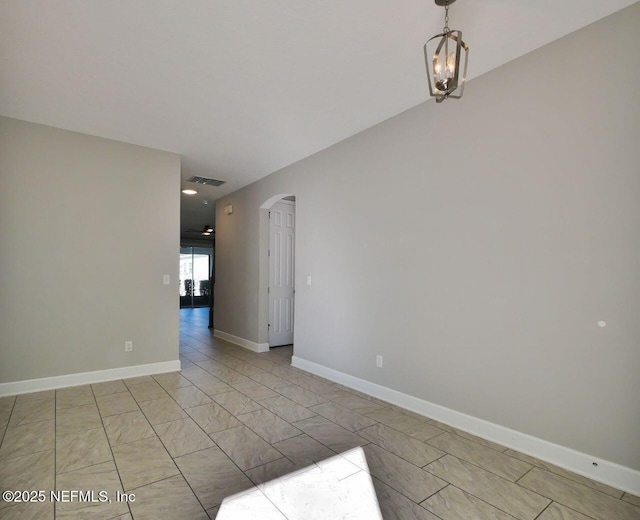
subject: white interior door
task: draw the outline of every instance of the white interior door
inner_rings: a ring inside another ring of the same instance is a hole
[[[293,344],[294,318],[294,266],[295,232],[295,201],[280,201],[271,208],[269,217],[270,233],[269,264],[269,346],[272,347]]]

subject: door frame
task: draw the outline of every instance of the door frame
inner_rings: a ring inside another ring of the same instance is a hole
[[[295,194],[291,193],[281,193],[268,198],[265,202],[260,205],[259,256],[258,276],[259,280],[258,293],[258,343],[268,345],[269,339],[268,331],[269,317],[269,296],[268,292],[269,282],[269,245],[270,239],[269,212],[275,203],[287,197],[295,197],[296,207],[296,214],[298,211],[298,200]],[[297,215],[295,232],[296,236],[294,248],[294,271],[296,266],[297,248]],[[296,301],[294,297],[294,350],[295,346],[296,329],[295,325],[296,313]]]

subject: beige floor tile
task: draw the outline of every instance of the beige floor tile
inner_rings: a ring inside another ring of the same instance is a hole
[[[554,502],[536,519],[539,520],[592,520],[592,518],[584,515]]]
[[[112,460],[111,451],[103,428],[96,428],[89,430],[77,432],[64,435],[56,436],[56,473],[59,474]]]
[[[229,413],[220,405],[215,403],[189,408],[185,410],[191,417],[206,433],[210,434],[236,427],[241,425],[242,423]]]
[[[90,404],[95,402],[94,396],[90,385],[85,385],[79,386],[56,390],[56,409],[59,410],[65,408]]]
[[[445,455],[445,453],[416,439],[382,424],[374,424],[376,425],[358,431],[358,435],[374,443],[392,453],[412,463],[417,466],[422,467]]]
[[[323,397],[330,399],[333,402],[360,414],[368,414],[383,409],[381,406],[369,400],[341,390],[337,390],[332,393],[323,394]]]
[[[138,405],[129,392],[123,392],[98,396],[96,399],[100,413],[103,418],[109,416],[139,410]]]
[[[123,414],[108,416],[103,419],[104,427],[111,446],[114,446],[157,436],[142,412],[138,410],[133,412],[128,412]]]
[[[192,383],[180,374],[180,372],[169,372],[171,373],[160,374],[151,376],[167,391],[178,388],[192,386]]]
[[[115,462],[123,484],[125,491],[170,477],[179,473],[178,469],[157,436],[117,446],[112,447]]]
[[[168,396],[167,392],[154,380],[141,384],[131,385],[129,389],[135,400],[139,403],[143,401],[146,401],[163,398]]]
[[[191,490],[181,475],[178,475],[135,489],[135,501],[130,504],[131,511],[135,520],[186,520],[209,520],[208,516]]]
[[[96,404],[91,404],[58,410],[56,414],[56,436],[102,427],[102,422]]]
[[[425,422],[441,430],[453,433],[459,432],[460,431],[447,424],[438,421],[433,419],[427,418],[418,414],[414,413],[412,416],[416,417]]]
[[[14,427],[7,427],[0,449],[0,459],[5,459],[54,449],[55,444],[54,427],[54,420],[36,422],[21,425]]]
[[[513,520],[512,516],[455,487],[450,485],[420,504],[443,520]]]
[[[218,512],[220,508],[220,506],[217,506],[208,510],[207,511],[208,517],[209,515],[210,520],[215,520],[217,517]]]
[[[190,361],[185,358],[182,354],[179,355],[179,359],[181,366],[182,373],[186,369],[190,367],[196,367],[196,365]]]
[[[505,446],[498,444],[483,438],[461,430],[454,428],[453,427],[451,432],[467,440],[469,440],[481,445],[503,453],[508,449]]]
[[[251,378],[252,378],[256,375],[264,374],[262,373],[266,372],[262,369],[248,363],[243,363],[245,364],[240,364],[233,369],[238,372]]]
[[[294,425],[311,437],[338,453],[360,446],[367,444],[369,441],[351,432],[320,416],[316,416],[311,418],[296,422]]]
[[[128,505],[124,502],[120,502],[116,500],[117,493],[123,491],[119,476],[113,461],[109,461],[62,474],[56,477],[56,490],[80,490],[86,492],[91,491],[95,494],[94,501],[88,501],[56,502],[55,507],[57,520],[68,519],[89,518],[97,520],[107,520],[128,513]],[[104,490],[111,502],[106,501],[101,502],[99,492]]]
[[[272,444],[298,435],[302,432],[290,424],[271,412],[265,409],[261,409],[250,413],[238,415],[237,419],[241,421],[252,430],[268,442]]]
[[[549,505],[550,500],[528,490],[510,481],[471,464],[460,460],[450,455],[446,456],[428,465],[426,470],[472,495],[521,520],[533,520]]]
[[[245,426],[238,426],[240,427],[230,429],[212,434],[211,437],[215,442],[243,471],[266,463],[281,458],[281,454],[265,441]]]
[[[204,381],[209,380],[213,375],[195,364],[190,364],[191,362],[186,361],[185,364],[186,357],[180,356],[182,368],[181,375],[193,383],[200,380]]]
[[[444,431],[425,422],[391,409],[382,408],[371,413],[367,413],[367,417],[391,427],[421,441],[426,441],[443,433]]]
[[[409,417],[413,418],[422,422],[426,422],[430,424],[433,422],[438,422],[424,415],[414,411],[406,409],[394,404],[388,403],[386,407],[390,409],[401,413]],[[442,431],[453,431],[453,428],[449,427],[447,429]]]
[[[491,449],[469,440],[450,433],[445,433],[428,441],[429,444],[460,459],[465,460],[495,474],[507,479],[515,482],[533,467],[529,464]]]
[[[47,494],[47,501],[49,491],[55,489],[54,485],[55,481],[54,451],[51,450],[13,458],[0,464],[0,491],[9,490],[17,491],[20,490],[44,490]],[[4,514],[3,509],[12,505],[0,500],[0,518],[4,518]]]
[[[169,393],[171,396],[181,407],[186,408],[194,407],[211,403],[212,401],[205,393],[195,386],[191,386],[187,387],[182,387],[170,390]]]
[[[289,386],[291,383],[270,373],[266,372],[261,373],[252,375],[251,379],[267,387],[272,389],[276,389],[285,386]]]
[[[538,468],[534,468],[519,481],[520,485],[568,507],[598,520],[637,520],[640,516],[640,508],[624,501],[615,498],[573,481]]]
[[[335,391],[335,386],[329,383],[325,380],[321,380],[317,379],[307,376],[301,376],[296,378],[294,382],[299,386],[303,387],[311,391],[317,395],[321,395],[328,394]]]
[[[216,446],[206,450],[176,458],[175,461],[186,480],[206,510],[220,504],[225,497],[254,488],[253,484],[245,474]]]
[[[281,378],[286,381],[289,381],[290,378],[295,377],[299,375],[301,371],[289,365],[284,364],[280,363],[274,363],[272,367],[268,370],[273,374]]]
[[[301,469],[301,468],[283,456],[282,458],[276,460],[245,471],[245,474],[251,479],[254,484],[259,485],[281,477],[287,477],[297,470]]]
[[[243,361],[233,356],[227,356],[223,354],[221,355],[215,355],[215,359],[211,359],[197,364],[197,365],[211,373],[216,373],[227,374],[236,372],[235,367],[243,364]]]
[[[305,434],[304,434],[276,443],[273,446],[290,460],[298,467],[302,467],[334,457],[336,453],[314,439]]]
[[[204,431],[190,418],[186,418],[178,420],[155,425],[154,428],[169,453],[172,457],[176,457],[208,448],[213,447],[214,444]]]
[[[202,361],[210,360],[210,357],[203,353],[196,350],[189,352],[185,352],[183,355],[189,360],[195,363]]]
[[[0,398],[0,426],[5,426],[9,423],[9,418],[13,409],[16,399],[13,395],[9,397],[4,397]]]
[[[327,402],[309,408],[310,410],[353,432],[376,424],[376,421],[363,415],[361,415],[349,409],[332,402]]]
[[[21,402],[33,400],[42,400],[46,399],[53,402],[55,399],[55,390],[43,390],[45,391],[40,391],[23,394],[16,396],[16,402]]]
[[[46,501],[41,503],[17,503],[1,510],[1,516],[2,520],[54,520],[54,502]]]
[[[374,477],[372,479],[378,500],[379,506],[385,520],[442,520],[437,517],[400,493]]]
[[[17,400],[13,409],[9,423],[9,426],[18,426],[18,425],[54,419],[55,413],[54,401],[48,399],[44,399],[42,400],[33,400],[23,401]]]
[[[235,389],[242,393],[253,400],[258,401],[269,398],[276,397],[280,394],[267,387],[259,383],[254,381],[234,385]]]
[[[235,386],[239,384],[248,383],[253,382],[250,378],[232,369],[219,367],[214,370],[210,370],[212,374],[219,379],[235,388]]]
[[[245,413],[247,413],[261,409],[262,406],[239,392],[234,390],[234,391],[212,395],[212,399],[232,414],[236,416]]]
[[[124,514],[124,515],[116,517],[110,520],[133,520],[131,514],[129,513]]]
[[[279,395],[278,396],[266,399],[260,401],[260,404],[286,421],[291,423],[312,417],[317,414],[283,396]]]
[[[174,400],[170,397],[162,398],[139,403],[141,409],[151,424],[154,425],[166,422],[187,418],[188,416],[180,406],[176,404]]]
[[[127,387],[124,384],[122,380],[116,380],[93,384],[91,385],[94,393],[96,397],[105,395],[118,393],[127,391]]]
[[[141,384],[149,383],[154,381],[153,377],[150,375],[146,375],[148,376],[142,376],[125,379],[123,381],[128,388],[130,388],[133,386]]]
[[[564,477],[602,492],[617,498],[621,497],[623,492],[607,485],[577,474],[536,458],[532,457],[511,449],[507,449],[504,453],[508,455],[528,463],[534,466],[544,469],[562,477]]]
[[[369,444],[362,448],[366,459],[361,458],[360,450],[354,450],[345,455],[348,460],[412,500],[417,503],[421,502],[446,486],[446,482],[387,451],[374,444]]]
[[[640,506],[640,497],[625,492],[622,498],[623,500],[628,502],[637,506]]]
[[[206,380],[198,380],[194,382],[194,385],[202,391],[209,396],[211,396],[222,393],[233,391],[232,387],[221,381],[213,376],[211,378]]]
[[[396,405],[388,404],[388,408],[395,411],[402,413],[402,414],[415,419],[421,422],[426,423],[439,429],[443,431],[448,431],[453,433],[457,430],[449,425],[445,424],[416,412],[402,408]]]
[[[302,406],[307,407],[316,405],[327,401],[327,399],[319,396],[309,390],[306,389],[297,385],[291,385],[289,386],[281,387],[276,390],[277,392]]]

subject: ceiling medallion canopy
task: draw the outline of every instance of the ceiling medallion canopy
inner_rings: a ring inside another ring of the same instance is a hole
[[[462,32],[457,30],[451,30],[448,25],[449,19],[449,6],[456,0],[435,0],[436,5],[445,7],[445,25],[441,33],[434,36],[424,44],[424,54],[429,86],[430,96],[436,98],[437,104],[449,98],[460,99],[463,93],[467,70],[469,47],[462,41]]]

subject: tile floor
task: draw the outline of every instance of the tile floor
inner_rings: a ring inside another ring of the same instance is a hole
[[[210,337],[204,311],[182,311],[181,346],[182,372],[165,374],[0,398],[0,488],[14,490],[107,490],[111,503],[77,501],[0,504],[1,519],[214,519],[223,499],[362,445],[366,461],[355,455],[344,455],[356,467],[371,474],[385,520],[640,520],[640,498],[585,478],[291,367],[292,347],[283,347],[258,355]],[[135,494],[135,502],[115,501],[116,493]]]

